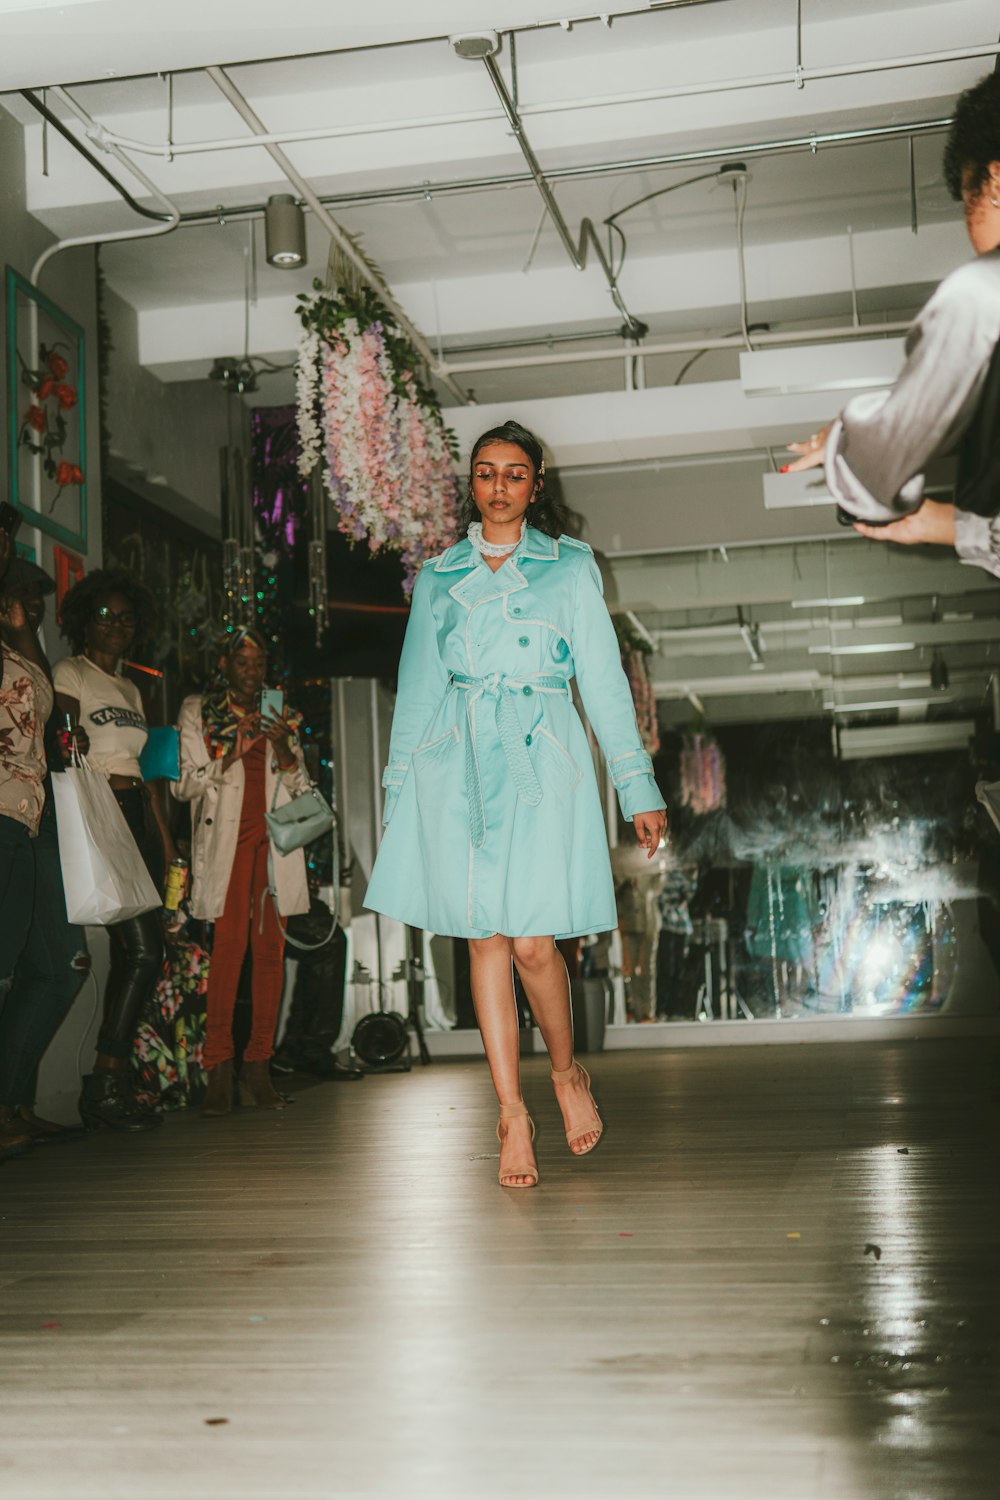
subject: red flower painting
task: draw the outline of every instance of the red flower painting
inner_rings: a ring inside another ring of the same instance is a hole
[[[21,379],[33,398],[21,421],[19,443],[40,457],[43,473],[57,486],[49,507],[51,512],[64,489],[84,484],[84,474],[80,465],[62,456],[70,433],[65,415],[78,407],[78,387],[65,378],[70,374],[70,363],[56,348],[41,344],[37,368],[31,368],[21,359]]]

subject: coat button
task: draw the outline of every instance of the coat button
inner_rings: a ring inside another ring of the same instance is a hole
[[[512,614],[516,616],[520,616],[522,612],[522,608],[516,606],[512,608]]]
[[[214,820],[210,817],[205,819],[205,827],[212,826]]]
[[[529,647],[529,638],[525,636],[521,636],[518,640],[518,645],[521,647]]]
[[[532,735],[528,734],[525,738],[525,744],[529,747],[532,743]]]
[[[533,690],[530,686],[526,685],[522,688],[523,695],[528,696],[532,695]]]

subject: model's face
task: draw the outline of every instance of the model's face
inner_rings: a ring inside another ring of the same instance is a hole
[[[484,522],[495,526],[520,525],[535,495],[536,479],[534,468],[526,453],[515,444],[496,442],[484,446],[478,453],[472,466],[471,485],[472,498]]]
[[[224,659],[223,669],[231,690],[236,697],[246,703],[254,702],[264,684],[267,661],[266,654],[251,642],[246,642]]]
[[[99,599],[87,630],[87,645],[109,655],[120,657],[129,649],[135,636],[138,622],[133,606],[125,596],[113,592]]]
[[[963,203],[966,226],[970,241],[977,254],[986,253],[1000,247],[1000,209],[992,200],[1000,201],[1000,162],[991,162],[989,179],[978,190],[967,185],[963,190]]]

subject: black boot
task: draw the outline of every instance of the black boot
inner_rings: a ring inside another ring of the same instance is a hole
[[[162,1124],[162,1116],[139,1109],[131,1089],[129,1075],[124,1072],[103,1071],[84,1076],[78,1106],[83,1124],[89,1130],[109,1129],[133,1133],[154,1129]]]

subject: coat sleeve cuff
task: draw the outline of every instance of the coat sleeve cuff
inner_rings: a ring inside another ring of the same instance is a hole
[[[386,827],[389,822],[409,767],[408,762],[405,763],[399,760],[390,760],[383,773],[381,783],[384,791],[382,824]]]
[[[638,749],[614,758],[608,763],[612,779],[616,790],[623,815],[627,821],[632,821],[636,813],[665,809],[665,804],[653,777],[651,756],[642,749]]]
[[[956,509],[955,516],[955,550],[962,562],[981,567],[996,575],[1000,575],[1000,554],[997,550],[993,533],[994,525],[988,517]]]

